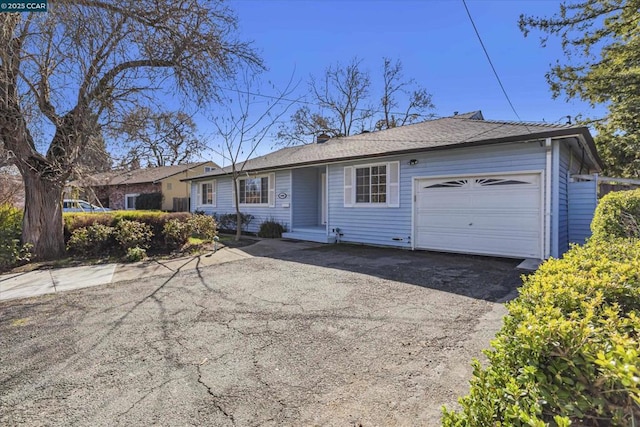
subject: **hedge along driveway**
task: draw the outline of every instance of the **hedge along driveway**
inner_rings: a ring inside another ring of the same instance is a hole
[[[348,246],[309,247],[306,243],[263,242],[244,248],[253,258],[171,275],[127,282],[75,292],[0,304],[0,344],[4,350],[0,371],[0,424],[97,425],[378,425],[438,425],[441,404],[451,405],[468,390],[469,360],[480,353],[500,325],[504,307],[495,301],[512,292],[518,284],[514,261]]]

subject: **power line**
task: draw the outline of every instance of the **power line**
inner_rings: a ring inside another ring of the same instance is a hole
[[[471,23],[475,32],[484,52],[489,63],[498,82],[500,87],[512,110],[518,119],[518,120],[522,122],[522,120],[516,110],[506,91],[487,50],[485,46],[478,30],[473,19],[468,7],[467,8],[466,0],[462,0],[464,6]]]

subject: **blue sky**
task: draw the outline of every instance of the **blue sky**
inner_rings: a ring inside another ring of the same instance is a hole
[[[354,56],[360,57],[375,78],[383,56],[402,60],[406,75],[415,79],[432,93],[439,114],[448,115],[455,111],[482,109],[486,116],[498,119],[516,119],[501,91],[472,28],[461,0],[371,1],[237,0],[228,3],[239,16],[241,37],[252,40],[269,68],[267,77],[283,85],[294,70],[297,76],[304,79],[311,73],[320,74],[325,67],[337,61],[346,63]],[[467,4],[506,89],[522,119],[536,121],[554,121],[564,115],[575,115],[588,110],[588,106],[578,102],[553,101],[544,77],[551,63],[563,57],[558,43],[552,40],[545,49],[540,46],[538,35],[532,34],[525,39],[516,22],[521,13],[548,16],[558,10],[559,1],[512,1],[468,0]]]
[[[412,77],[432,94],[437,114],[441,116],[452,115],[454,111],[465,112],[481,109],[486,119],[518,120],[502,92],[478,41],[461,0],[377,0],[326,1],[282,0],[238,0],[227,2],[239,17],[239,38],[251,41],[269,69],[262,77],[282,88],[293,73],[301,81],[299,92],[303,95],[309,74],[320,75],[325,68],[337,62],[346,63],[355,56],[362,59],[364,68],[370,71],[374,88],[380,84],[379,73],[383,57],[402,60],[406,77]],[[549,17],[559,9],[559,1],[467,0],[467,4],[499,75],[521,119],[527,121],[565,122],[564,116],[583,114],[589,116],[601,115],[603,110],[591,110],[587,104],[562,98],[552,99],[545,77],[550,65],[563,57],[558,40],[550,40],[546,48],[540,47],[539,34],[531,33],[526,39],[517,27],[520,13]],[[266,85],[259,90],[267,94],[274,92]]]

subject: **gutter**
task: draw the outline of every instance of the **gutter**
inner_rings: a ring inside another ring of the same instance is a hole
[[[365,154],[315,160],[284,164],[278,164],[252,169],[247,169],[242,172],[249,173],[260,173],[266,171],[271,171],[309,166],[319,166],[356,160],[377,158],[408,154],[412,154],[461,148],[475,147],[507,143],[524,143],[543,140],[549,138],[559,139],[565,137],[577,137],[580,143],[582,143],[593,163],[601,169],[602,164],[599,158],[595,155],[595,144],[590,136],[586,127],[580,128],[569,128],[543,132],[499,138],[442,145],[423,147],[379,153]],[[226,173],[206,174],[190,178],[186,178],[180,181],[190,181],[229,175],[232,173],[227,171]],[[585,133],[576,133],[576,129],[583,129]],[[588,140],[585,136],[589,136]]]

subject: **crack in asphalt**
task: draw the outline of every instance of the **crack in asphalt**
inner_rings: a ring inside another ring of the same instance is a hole
[[[400,254],[416,260],[409,268],[381,268],[369,272],[364,261],[356,265],[336,263],[336,270],[325,269],[327,260],[316,255],[296,264],[261,258],[250,259],[241,265],[223,265],[190,271],[177,271],[168,277],[149,277],[77,293],[61,294],[53,300],[39,299],[41,307],[16,302],[2,306],[6,319],[32,317],[32,322],[19,330],[3,319],[0,323],[0,341],[7,350],[0,373],[0,425],[12,420],[54,424],[96,424],[111,419],[118,423],[164,422],[168,424],[279,425],[353,425],[360,422],[372,425],[407,424],[436,425],[441,404],[455,403],[456,394],[466,391],[464,377],[470,357],[478,354],[498,322],[498,316],[481,317],[494,306],[488,295],[508,287],[490,282],[507,267],[485,267],[485,260],[462,276],[460,260],[452,257],[451,268],[420,270],[423,259],[449,260],[435,255]],[[344,258],[344,253],[326,252],[328,259]],[[376,250],[362,249],[361,260]],[[177,397],[184,404],[171,406]]]
[[[204,365],[202,364],[191,364],[196,367],[198,375],[197,381],[205,388],[207,392],[213,399],[213,404],[215,408],[231,421],[232,425],[236,425],[235,419],[232,413],[228,412],[217,400],[221,398],[214,393],[210,386],[205,383],[202,378],[202,374],[201,367]]]

